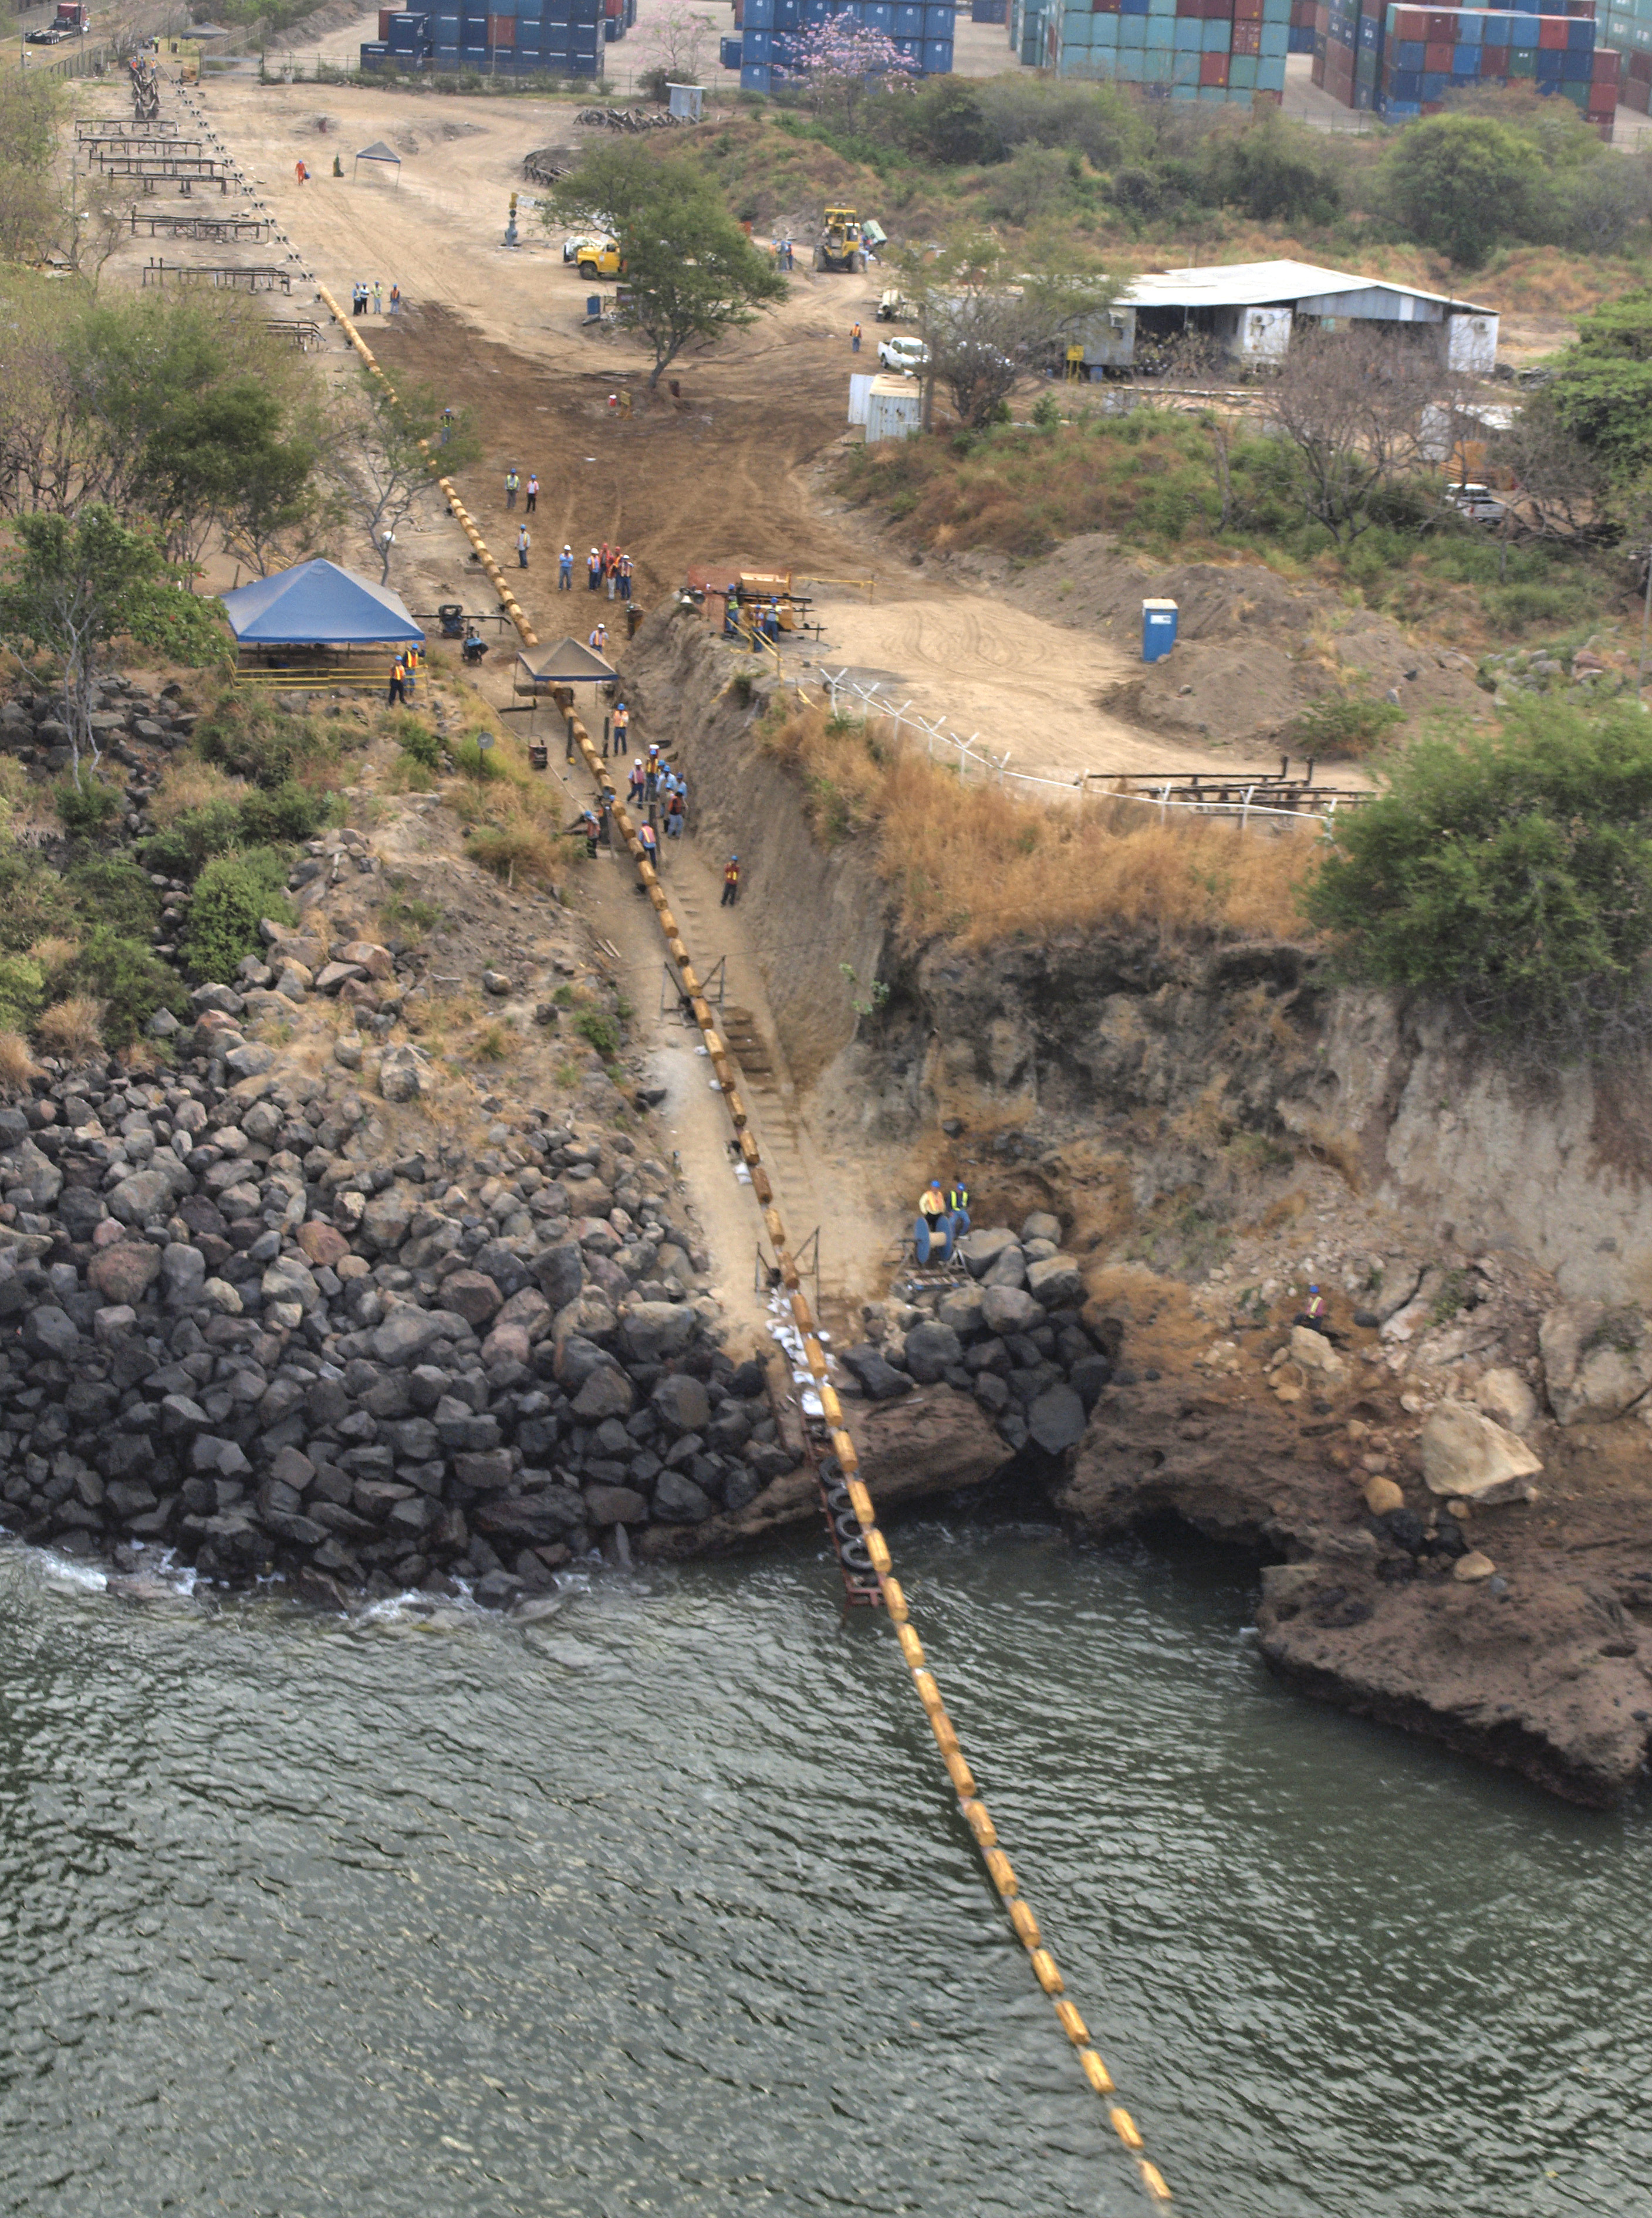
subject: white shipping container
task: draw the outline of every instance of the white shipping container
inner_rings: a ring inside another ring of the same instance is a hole
[[[866,424],[868,398],[877,374],[873,373],[851,374],[849,383],[848,423],[852,427]]]

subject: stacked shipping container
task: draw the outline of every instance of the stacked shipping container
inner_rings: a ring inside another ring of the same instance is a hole
[[[1616,0],[1605,9],[1600,29],[1608,47],[1618,51],[1621,56],[1618,90],[1619,101],[1644,115],[1652,104],[1652,0]]]
[[[955,16],[953,0],[745,0],[738,11],[742,42],[742,88],[767,92],[785,78],[790,46],[798,35],[842,15],[890,37],[920,75],[949,74],[953,70]]]
[[[1295,0],[1012,0],[1009,43],[1023,62],[1071,77],[1090,77],[1153,87],[1164,97],[1225,102],[1277,104],[1282,96]]]
[[[548,75],[562,78],[599,76],[603,46],[622,37],[636,17],[636,0],[491,0],[490,12],[481,12],[471,0],[447,0],[446,9],[423,14],[381,11],[379,42],[361,47],[362,66],[447,71],[473,69],[488,74]]]
[[[1320,0],[1312,80],[1345,105],[1400,121],[1438,111],[1447,92],[1481,84],[1531,83],[1538,92],[1568,97],[1609,138],[1618,90],[1620,57],[1614,48],[1596,43],[1595,0],[1511,0],[1505,9],[1409,7],[1385,0]]]
[[[1434,111],[1449,90],[1483,83],[1527,82],[1538,91],[1569,99],[1609,134],[1616,107],[1619,60],[1618,52],[1596,44],[1596,23],[1584,14],[1538,13],[1522,6],[1498,11],[1473,9],[1434,9],[1391,4],[1387,9],[1379,108],[1385,117],[1400,121]]]

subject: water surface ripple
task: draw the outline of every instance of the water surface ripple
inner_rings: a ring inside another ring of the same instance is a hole
[[[832,1565],[812,1546],[758,1561],[596,1580],[533,1627],[453,1611],[434,1624],[389,1609],[351,1628],[268,1601],[221,1609],[134,1604],[74,1586],[22,1552],[1,1557],[0,1916],[0,2209],[356,2218],[619,2218],[619,2214],[916,2213],[926,2218],[1035,2218],[1140,2209],[1141,2195],[990,1895],[885,1626],[841,1618]],[[1269,1682],[1245,1631],[1245,1590],[1217,1569],[1083,1552],[1033,1527],[991,1534],[931,1521],[897,1535],[915,1616],[1009,1849],[1077,1998],[1189,2218],[1530,2218],[1652,2210],[1647,1817],[1577,1812],[1441,1753],[1301,1704]]]

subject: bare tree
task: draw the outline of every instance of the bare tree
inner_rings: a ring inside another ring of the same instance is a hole
[[[1505,532],[1522,531],[1541,538],[1579,546],[1601,542],[1613,535],[1604,513],[1611,491],[1609,477],[1597,455],[1564,427],[1547,395],[1539,392],[1515,413],[1511,424],[1489,444],[1490,458],[1513,478],[1516,489],[1507,505]]]
[[[1352,542],[1371,523],[1370,503],[1378,491],[1422,472],[1430,464],[1431,418],[1436,443],[1442,404],[1450,406],[1452,381],[1421,334],[1416,339],[1373,328],[1338,333],[1305,331],[1293,337],[1289,351],[1266,392],[1263,410],[1276,436],[1290,449],[1295,460],[1298,493],[1307,514],[1342,542]]]
[[[718,34],[716,19],[682,3],[683,0],[674,0],[652,25],[653,45],[668,81],[696,84],[699,79],[708,46]]]
[[[938,257],[912,251],[902,262],[901,291],[911,306],[929,356],[928,378],[947,388],[960,419],[973,429],[986,426],[1006,403],[1019,376],[1044,369],[1079,325],[1105,309],[1117,288],[1100,270],[1068,265],[1033,248],[1011,257],[997,240],[984,237],[966,240]]]
[[[380,583],[388,583],[397,536],[428,502],[438,476],[463,467],[475,458],[480,448],[468,420],[447,416],[426,389],[406,386],[395,400],[382,387],[363,376],[353,392],[346,388],[334,421],[338,436],[332,462],[338,494],[345,510],[380,564]]]

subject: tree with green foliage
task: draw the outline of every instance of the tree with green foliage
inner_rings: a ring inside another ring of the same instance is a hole
[[[1551,1056],[1569,1056],[1652,1033],[1652,731],[1636,709],[1599,717],[1543,700],[1514,711],[1502,735],[1420,740],[1394,764],[1388,791],[1338,821],[1336,847],[1305,895],[1309,918],[1332,933],[1345,969],[1367,982],[1450,998],[1475,1027]]]
[[[1489,116],[1452,114],[1426,118],[1407,127],[1395,139],[1383,164],[1382,183],[1387,199],[1408,236],[1445,254],[1463,268],[1479,268],[1500,243],[1525,235],[1529,223],[1533,164],[1531,151],[1510,127]]]
[[[1343,198],[1334,146],[1321,133],[1275,109],[1264,109],[1241,130],[1211,135],[1206,166],[1210,197],[1236,208],[1256,222],[1277,222],[1292,226],[1331,224],[1342,211]]]
[[[717,189],[683,157],[661,157],[647,146],[620,145],[596,149],[540,203],[547,222],[562,227],[597,226],[607,230],[619,244],[625,278],[620,323],[640,334],[653,352],[649,387],[687,347],[709,348],[731,331],[752,325],[760,310],[787,296],[787,282],[751,245]]]
[[[97,704],[96,685],[114,639],[124,635],[178,661],[199,666],[227,647],[220,604],[190,593],[185,572],[169,559],[152,532],[128,528],[107,505],[84,507],[73,520],[60,515],[25,515],[14,519],[15,546],[0,563],[0,639],[23,654],[47,653],[56,659],[58,688],[72,753],[72,782],[81,784],[83,757],[102,760],[91,718]]]
[[[1524,412],[1552,421],[1604,474],[1609,487],[1632,486],[1652,472],[1652,291],[1638,290],[1606,302],[1581,320],[1577,343],[1557,360],[1551,382]]]

